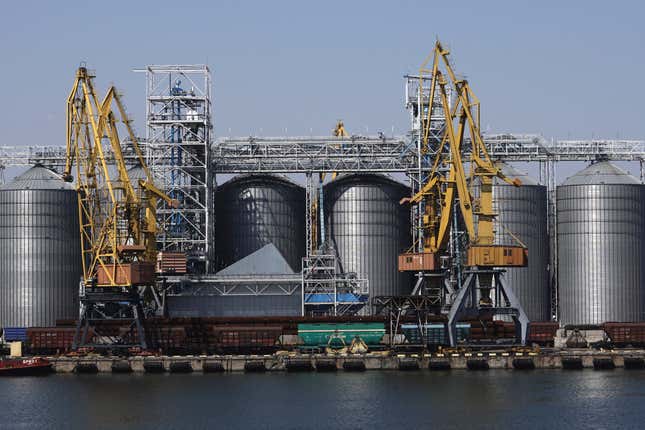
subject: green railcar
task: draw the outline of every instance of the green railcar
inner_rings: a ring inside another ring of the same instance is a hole
[[[429,345],[449,345],[448,334],[445,324],[423,324],[423,333],[425,338],[425,342]],[[421,344],[422,340],[421,333],[417,324],[401,324],[401,330],[409,344]],[[456,328],[457,342],[462,342],[470,338],[470,323],[457,323]]]
[[[323,347],[327,346],[338,347],[345,345],[350,345],[353,339],[358,337],[369,346],[378,345],[385,334],[385,324],[376,322],[351,322],[349,323],[304,323],[298,324],[298,334],[303,341],[305,346],[310,347]]]

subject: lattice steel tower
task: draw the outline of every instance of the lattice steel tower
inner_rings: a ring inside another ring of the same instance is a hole
[[[210,172],[212,132],[211,103],[211,73],[207,65],[150,65],[145,68],[147,84],[146,96],[147,102],[146,116],[147,126],[145,147],[147,163],[155,178],[155,182],[171,197],[179,201],[179,208],[174,208],[162,203],[157,210],[160,231],[158,238],[158,248],[163,251],[185,252],[188,258],[189,270],[198,273],[208,272],[213,235],[211,222],[212,188],[213,179]]]
[[[432,119],[428,117],[432,75],[428,72],[418,75],[405,75],[405,106],[410,115],[411,127],[409,135],[410,143],[414,148],[417,159],[415,168],[408,172],[411,185],[411,195],[415,195],[426,181],[433,161],[445,133],[445,116],[438,91],[434,96]],[[421,252],[423,248],[423,235],[422,220],[425,209],[424,203],[412,207],[411,222],[413,229],[413,242],[415,250]],[[422,132],[424,122],[429,122],[428,148],[422,148]],[[452,94],[448,88],[448,99]]]

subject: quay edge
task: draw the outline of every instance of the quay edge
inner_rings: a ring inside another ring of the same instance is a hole
[[[73,373],[80,367],[95,365],[99,373],[115,373],[114,368],[128,363],[133,373],[145,373],[150,366],[162,364],[164,372],[170,372],[173,366],[188,364],[194,373],[211,373],[206,369],[216,365],[225,372],[244,372],[249,363],[263,363],[267,372],[286,371],[289,364],[295,362],[311,362],[311,369],[316,369],[318,361],[328,368],[334,362],[337,370],[342,371],[346,362],[362,362],[366,370],[394,370],[409,369],[412,362],[418,362],[418,369],[439,369],[432,363],[442,362],[441,369],[467,370],[469,361],[478,360],[486,363],[488,369],[516,369],[517,360],[532,361],[535,369],[563,369],[563,363],[572,360],[581,362],[584,369],[596,369],[600,361],[606,363],[611,362],[615,368],[631,368],[628,363],[645,361],[645,350],[600,351],[580,350],[567,350],[550,352],[482,352],[386,355],[381,353],[372,353],[357,355],[295,354],[283,355],[273,355],[177,356],[125,357],[97,356],[71,357],[67,356],[45,357],[53,364],[52,368],[55,373]]]

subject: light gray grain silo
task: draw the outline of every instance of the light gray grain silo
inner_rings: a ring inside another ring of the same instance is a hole
[[[493,187],[494,208],[497,214],[496,239],[499,244],[517,244],[512,235],[516,236],[528,249],[528,266],[521,268],[507,268],[504,276],[505,280],[519,299],[530,321],[549,321],[551,316],[550,308],[549,265],[549,244],[547,220],[547,189],[528,175],[505,163],[497,163],[503,173],[511,179],[519,179],[523,184],[519,187],[513,186],[498,178],[494,178]]]
[[[334,246],[342,263],[344,272],[355,272],[361,278],[368,278],[371,297],[410,294],[412,288],[411,279],[408,273],[398,271],[397,256],[411,245],[411,237],[409,208],[398,204],[401,198],[409,196],[409,188],[382,175],[365,174],[363,175],[348,175],[327,184],[324,188],[324,203],[327,240]]]
[[[148,180],[144,169],[140,164],[136,164],[128,169],[128,177],[132,185],[135,190],[138,194],[140,190],[139,180]]]
[[[129,180],[136,194],[140,197],[142,197],[138,179],[146,179],[145,171],[139,164],[135,164],[127,170]],[[120,181],[114,180],[112,183],[114,195],[116,200],[119,201],[123,199],[125,191],[124,190],[124,186]],[[101,200],[102,204],[111,205],[111,199],[106,185],[102,186]],[[114,177],[118,177],[115,166],[110,166],[109,170]]]
[[[145,201],[147,198],[146,192],[142,188],[139,183],[140,180],[146,181],[147,177],[144,169],[140,164],[136,164],[130,167],[127,171],[129,180],[137,197]],[[158,215],[158,219],[160,219],[161,215]],[[118,198],[122,198],[121,194]],[[118,191],[121,193],[122,191]]]
[[[245,175],[234,178],[220,186],[215,194],[215,239],[216,269],[221,269],[247,256],[270,243],[274,244],[296,273],[301,271],[302,259],[305,254],[305,195],[304,188],[283,177],[271,175]]]
[[[35,166],[16,178],[13,182],[0,187],[0,326],[13,327],[54,326],[57,319],[77,318],[78,314],[78,287],[82,272],[80,249],[77,195],[72,185],[62,181],[58,175],[41,166]]]
[[[609,162],[598,162],[565,180],[557,189],[557,219],[560,320],[563,324],[598,324],[610,321],[628,322],[645,320],[645,187],[635,178]]]

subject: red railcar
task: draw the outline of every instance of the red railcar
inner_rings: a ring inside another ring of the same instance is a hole
[[[477,341],[495,341],[505,339],[513,339],[516,335],[514,323],[497,320],[474,320],[472,321],[467,321],[470,325],[470,340]]]
[[[217,325],[212,327],[212,331],[214,335],[215,348],[224,353],[257,353],[272,352],[277,349],[279,338],[283,332],[283,327],[279,325],[271,326],[245,326]]]
[[[361,316],[335,317],[288,317],[192,317],[170,318],[159,317],[147,318],[144,323],[147,346],[150,351],[171,355],[192,354],[221,354],[270,353],[283,347],[280,343],[281,335],[298,335],[298,323],[305,321],[310,322],[383,322],[385,317],[365,317]],[[93,323],[91,334],[95,339],[100,336],[119,338],[130,343],[137,343],[138,337],[135,327],[117,320],[110,321],[97,321]],[[65,331],[67,335],[66,341],[57,344],[61,353],[71,350],[76,324],[75,320],[58,320],[57,327],[39,329],[52,336],[58,336],[59,331]],[[40,349],[33,353],[54,353],[57,351]],[[42,341],[38,345],[43,346]]]
[[[608,336],[612,344],[619,346],[645,346],[645,323],[630,323],[609,322],[602,324],[602,328]]]
[[[555,322],[530,322],[527,337],[527,343],[534,343],[543,346],[552,346],[554,343],[554,339],[559,328],[559,323]]]
[[[71,351],[73,344],[76,329],[72,327],[36,327],[27,329],[27,349],[33,354],[45,355],[50,354],[66,353]]]

